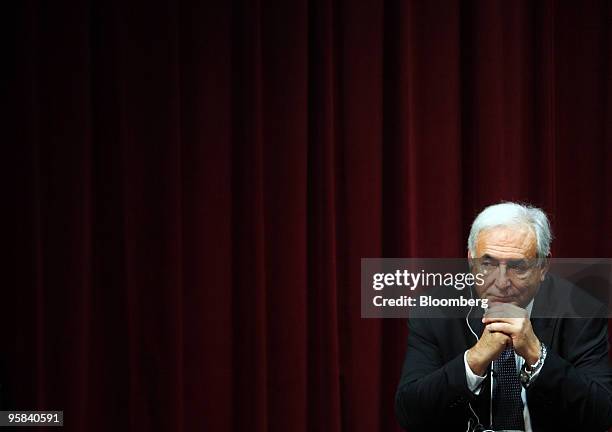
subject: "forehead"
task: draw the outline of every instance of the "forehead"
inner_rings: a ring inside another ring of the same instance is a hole
[[[532,258],[536,257],[537,245],[535,234],[532,229],[527,226],[500,227],[487,228],[480,232],[477,238],[476,245],[476,256],[480,257],[486,254],[499,259],[517,259]]]

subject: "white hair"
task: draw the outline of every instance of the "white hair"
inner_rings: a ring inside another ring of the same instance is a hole
[[[543,210],[532,206],[513,202],[502,202],[502,203],[489,206],[480,212],[472,224],[468,240],[468,249],[472,257],[476,257],[476,243],[479,233],[484,230],[495,227],[522,226],[526,226],[533,230],[536,238],[537,254],[540,259],[548,256],[550,252],[550,245],[552,241],[552,234],[549,220]]]

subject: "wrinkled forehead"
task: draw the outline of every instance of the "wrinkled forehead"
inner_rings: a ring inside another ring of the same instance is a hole
[[[488,228],[481,231],[478,235],[475,250],[477,258],[486,255],[500,259],[529,259],[537,257],[537,242],[534,230],[530,227],[526,225],[518,225],[514,226],[503,226]]]

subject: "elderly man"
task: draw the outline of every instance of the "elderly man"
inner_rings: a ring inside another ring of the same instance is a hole
[[[607,320],[599,318],[565,318],[557,317],[538,318],[536,311],[553,309],[575,294],[576,289],[568,282],[547,273],[546,258],[550,253],[551,233],[548,219],[540,209],[515,203],[503,203],[485,208],[473,222],[468,242],[468,255],[473,271],[484,275],[484,283],[474,287],[476,294],[490,305],[484,316],[476,310],[464,319],[410,319],[407,354],[396,396],[396,415],[402,427],[410,431],[439,430],[464,431],[468,430],[573,431],[605,431],[612,423],[612,374],[609,367]]]

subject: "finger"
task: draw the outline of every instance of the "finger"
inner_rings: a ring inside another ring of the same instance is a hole
[[[503,322],[516,325],[519,318],[507,317],[502,317],[504,316],[500,317],[484,317],[482,320],[483,323],[486,324],[497,322]]]
[[[492,303],[487,309],[486,314],[512,313],[516,314],[517,313],[521,313],[524,309],[509,303]]]
[[[502,322],[494,322],[489,324],[485,327],[491,332],[499,332],[507,334],[513,334],[517,332],[517,328],[513,325],[508,323]]]
[[[492,331],[487,329],[489,336],[491,336],[500,340],[506,341],[512,340],[511,336],[505,332],[499,331]]]
[[[507,319],[526,318],[527,314],[525,310],[520,308],[513,309],[507,308],[498,308],[491,311],[486,311],[482,319],[482,322],[487,322],[487,320],[496,319]]]
[[[490,306],[485,312],[484,317],[501,317],[508,316],[512,313],[506,308],[501,306]]]
[[[502,321],[507,321],[519,319],[524,318],[524,316],[515,314],[508,313],[508,310],[503,313],[485,314],[482,319],[482,323],[504,320]]]
[[[493,314],[498,313],[504,310],[504,303],[490,303],[485,313],[488,314]]]
[[[506,329],[503,329],[506,331],[497,330],[490,328],[490,325],[485,327],[485,331],[490,335],[496,335],[497,337],[510,338],[511,340],[511,337]]]

